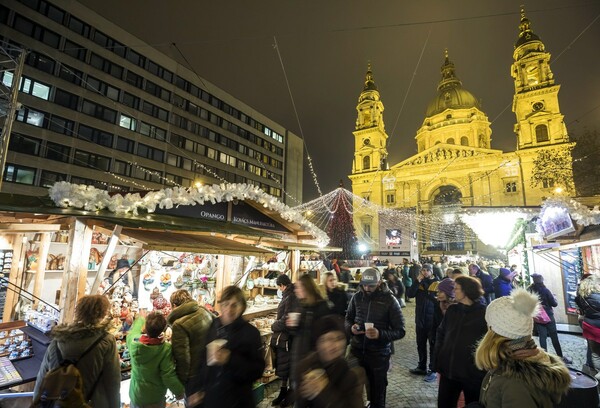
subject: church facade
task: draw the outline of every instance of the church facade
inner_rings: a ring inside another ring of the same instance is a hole
[[[419,253],[434,252],[458,253],[477,250],[477,241],[459,232],[465,227],[460,223],[449,219],[445,226],[427,221],[433,219],[435,214],[447,214],[448,209],[471,207],[476,210],[510,206],[517,207],[539,206],[544,198],[561,191],[572,192],[573,187],[570,151],[572,147],[559,105],[558,96],[560,85],[556,84],[550,65],[550,56],[541,40],[533,31],[529,20],[522,10],[518,37],[514,50],[511,71],[515,88],[512,109],[516,117],[514,128],[517,138],[516,151],[506,152],[492,148],[490,122],[475,96],[464,88],[446,51],[436,95],[428,105],[423,123],[416,133],[417,154],[397,164],[387,164],[387,138],[383,118],[384,107],[370,67],[367,71],[363,90],[358,98],[356,127],[354,132],[355,150],[351,178],[353,194],[386,208],[412,210],[417,225],[404,224],[397,227],[409,232]],[[383,225],[377,217],[355,211],[354,222],[360,240],[368,244],[373,252],[401,248],[385,245],[386,233],[393,230],[395,226]],[[562,157],[567,164],[566,177],[540,171],[541,157]]]

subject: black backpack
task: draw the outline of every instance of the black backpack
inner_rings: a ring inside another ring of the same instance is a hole
[[[80,356],[78,360],[64,360],[59,349],[58,344],[56,344],[56,351],[59,362],[59,366],[47,372],[42,380],[39,393],[32,403],[31,408],[91,408],[89,402],[102,375],[101,372],[87,395],[84,396],[83,387],[83,379],[79,370],[76,366],[78,362],[100,342],[106,336],[103,334],[88,347]]]

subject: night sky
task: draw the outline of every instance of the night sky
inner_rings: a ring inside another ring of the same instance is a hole
[[[514,87],[510,72],[514,44],[518,37],[519,7],[523,0],[400,1],[306,0],[240,1],[154,0],[82,0],[81,2],[151,45],[187,66],[186,62],[170,43],[176,44],[196,73],[305,139],[323,193],[332,191],[343,178],[348,188],[354,148],[355,109],[369,60],[385,107],[384,118],[389,139],[390,165],[416,154],[415,134],[422,123],[428,102],[435,96],[445,47],[465,88],[482,101],[482,109],[492,123],[492,148],[510,151],[515,150],[516,138],[513,132],[515,117],[511,110]],[[580,135],[585,129],[600,130],[600,0],[530,0],[524,4],[533,29],[552,55],[551,66],[557,83],[561,85],[559,100],[570,134]],[[304,201],[316,198],[317,191],[305,162]],[[300,126],[296,118],[278,53],[273,48],[275,35],[298,113]]]

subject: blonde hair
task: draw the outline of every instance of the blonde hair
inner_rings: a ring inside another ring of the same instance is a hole
[[[508,344],[511,340],[494,332],[490,328],[488,331],[479,343],[475,353],[475,364],[480,370],[487,371],[497,368],[502,360],[506,360],[510,358],[511,351]]]
[[[600,293],[600,275],[596,274],[593,274],[581,281],[578,291],[578,295],[582,297],[588,297],[594,293]]]

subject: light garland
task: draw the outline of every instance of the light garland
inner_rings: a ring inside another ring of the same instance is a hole
[[[235,200],[252,200],[277,213],[287,221],[297,223],[306,231],[315,237],[315,243],[320,246],[325,246],[329,241],[327,234],[305,218],[300,212],[288,206],[254,185],[227,183],[201,186],[196,188],[167,188],[156,191],[151,191],[142,196],[138,193],[121,195],[117,194],[111,196],[107,191],[96,188],[92,186],[73,184],[66,182],[56,182],[49,190],[49,196],[57,206],[65,208],[69,207],[82,208],[89,211],[95,211],[106,209],[115,213],[131,213],[137,216],[139,209],[144,209],[149,212],[154,212],[156,208],[168,209],[182,205],[203,205],[206,201],[215,204],[219,202],[229,202]]]

